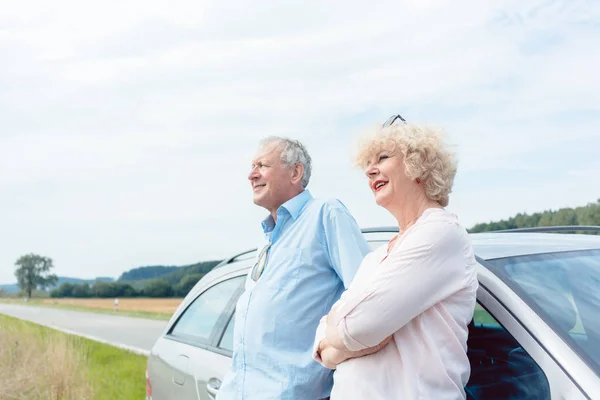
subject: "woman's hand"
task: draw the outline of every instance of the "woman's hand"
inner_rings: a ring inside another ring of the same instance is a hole
[[[349,358],[350,352],[346,351],[340,350],[330,345],[326,339],[323,339],[319,345],[319,353],[322,360],[323,365],[328,368],[334,370],[338,367],[337,366]]]
[[[357,351],[340,350],[334,347],[325,339],[322,340],[319,345],[319,352],[323,365],[332,370],[336,369],[339,364],[349,359],[363,357],[377,352],[382,349],[392,340],[393,336],[389,336],[381,343],[373,347]]]

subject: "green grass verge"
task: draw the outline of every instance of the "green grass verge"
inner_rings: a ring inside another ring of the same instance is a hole
[[[30,306],[55,308],[76,311],[89,312],[121,316],[133,317],[160,320],[169,320],[172,314],[146,311],[135,311],[123,310],[116,312],[109,309],[61,304],[49,304],[33,299],[26,303],[22,301],[4,301],[6,303]],[[4,300],[0,297],[0,304]]]
[[[46,344],[51,343],[52,339],[61,336],[69,341],[82,359],[85,360],[84,366],[88,382],[92,389],[94,400],[140,400],[145,398],[145,371],[147,358],[128,351],[73,335],[68,335],[46,327],[0,314],[0,334],[5,330],[17,331],[25,335],[32,336]],[[53,368],[62,368],[59,364]]]
[[[145,374],[147,359],[146,357],[100,343],[85,339],[81,339],[84,343],[84,347],[87,351],[90,369],[89,374],[90,382],[95,394],[94,400],[112,400],[116,399],[131,400],[140,400],[145,398]]]

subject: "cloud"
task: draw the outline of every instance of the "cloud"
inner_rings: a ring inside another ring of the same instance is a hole
[[[597,148],[600,123],[600,61],[593,52],[600,29],[600,5],[591,1],[468,1],[342,2],[208,1],[79,3],[71,0],[48,3],[33,0],[6,5],[0,18],[0,50],[7,61],[0,64],[0,235],[2,240],[0,282],[12,280],[10,267],[22,253],[36,251],[55,258],[59,274],[81,276],[118,275],[125,269],[144,264],[179,264],[221,257],[254,245],[263,212],[252,204],[245,175],[257,140],[276,133],[302,139],[312,153],[316,167],[310,187],[314,195],[341,197],[363,226],[394,224],[388,214],[374,205],[361,173],[351,166],[352,143],[363,128],[400,111],[407,119],[444,127],[460,154],[460,168],[450,208],[458,213],[466,226],[516,213],[584,203],[596,199],[600,188],[590,173],[598,169],[592,149]]]

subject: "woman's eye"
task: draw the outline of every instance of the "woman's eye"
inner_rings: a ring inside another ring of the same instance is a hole
[[[380,162],[385,159],[389,158],[389,156],[387,155],[381,155],[380,154],[379,159]]]

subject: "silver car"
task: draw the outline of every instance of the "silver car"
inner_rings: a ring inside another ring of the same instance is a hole
[[[468,341],[468,354],[471,365],[471,376],[466,389],[468,399],[540,399],[600,399],[600,236],[557,233],[550,232],[581,230],[583,227],[553,227],[470,234],[478,260],[479,289]],[[242,292],[244,280],[256,257],[256,251],[252,250],[223,261],[201,280],[184,299],[153,348],[147,364],[147,400],[214,400],[231,361],[233,325],[236,301]],[[393,228],[362,230],[373,249],[388,241],[398,230]],[[600,231],[600,227],[584,227],[590,231]]]

